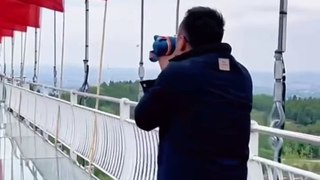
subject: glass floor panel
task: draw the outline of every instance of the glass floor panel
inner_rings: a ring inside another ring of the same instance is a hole
[[[35,133],[23,123],[13,116],[11,113],[4,111],[3,107],[1,107],[0,112],[0,180],[87,180],[92,178],[87,173],[76,165],[69,158],[65,156],[42,138]]]

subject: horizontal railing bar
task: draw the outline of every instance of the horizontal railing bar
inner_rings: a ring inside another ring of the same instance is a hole
[[[54,90],[65,92],[70,92],[70,90],[60,88],[56,87],[55,87],[48,85],[37,83],[36,83],[25,81],[22,82],[27,84],[39,86],[44,88],[48,88]],[[13,81],[20,82],[22,81],[19,79],[15,79],[17,78],[13,79]],[[12,78],[4,77],[4,78],[8,80],[12,80]]]
[[[120,103],[120,100],[122,99],[107,96],[95,95],[96,94],[87,93],[76,91],[72,91],[72,94],[74,94],[87,97],[96,99],[103,100],[115,103]]]
[[[311,143],[309,144],[320,146],[320,136],[313,135],[296,132],[286,130],[282,130],[268,127],[259,125],[253,125],[252,123],[251,131],[253,132],[257,132],[259,133],[268,135],[281,137],[287,139],[294,140],[306,143]]]
[[[98,100],[103,100],[115,103],[119,103],[121,102],[121,98],[114,98],[114,97],[98,95],[90,93],[86,93],[77,91],[73,91],[70,93],[74,94],[87,97],[91,98],[100,99]],[[123,103],[133,106],[135,106],[139,103],[134,101],[128,100],[127,100]]]
[[[50,89],[64,92],[69,92],[70,94],[70,90],[60,88],[47,85],[43,84],[35,83],[31,82],[27,82],[27,84],[29,84],[39,86],[41,87]]]
[[[102,100],[115,103],[120,103],[121,99],[122,98],[116,98],[108,96],[97,95],[95,94],[82,92],[69,89],[63,89],[56,87],[51,86],[43,84],[36,83],[30,82],[25,82],[25,83],[38,86],[45,88],[48,88],[54,90],[70,93],[81,96],[83,96],[96,99]],[[134,101],[129,100],[127,101],[125,101],[125,103],[134,107],[139,103]],[[16,81],[20,82],[20,79],[14,79],[14,81]],[[8,79],[12,80],[13,79],[9,78],[5,77]],[[8,84],[10,84],[9,82]]]
[[[127,101],[129,102],[124,102],[133,107],[136,107],[138,103],[139,102],[131,101]]]
[[[297,175],[301,175],[305,177],[311,178],[316,180],[320,179],[320,175],[309,171],[304,170],[287,165],[270,160],[256,156],[253,156],[251,159],[251,160],[264,164],[268,165],[272,167],[275,167],[284,171],[286,171]]]

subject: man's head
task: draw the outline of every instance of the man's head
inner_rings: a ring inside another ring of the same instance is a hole
[[[223,16],[217,11],[213,9],[206,7],[195,7],[188,10],[184,18],[179,27],[179,30],[177,36],[177,44],[175,54],[178,55],[190,50],[194,48],[197,48],[202,46],[221,42],[223,37],[224,32],[224,28],[225,22]]]

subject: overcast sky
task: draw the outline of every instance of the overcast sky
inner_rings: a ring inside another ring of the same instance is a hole
[[[181,11],[180,15],[182,19],[186,10],[194,6],[203,5],[218,9],[224,15],[226,22],[224,42],[230,43],[233,48],[233,55],[251,71],[273,72],[273,57],[277,44],[278,16],[279,0],[181,0]],[[288,71],[320,71],[320,59],[318,54],[320,50],[320,0],[289,0],[287,51],[284,55]],[[137,68],[139,60],[140,28],[140,0],[108,0],[107,31],[104,62],[104,67],[117,68]],[[152,44],[153,35],[157,34],[164,35],[173,35],[175,31],[175,12],[176,4],[175,0],[145,0],[145,50],[145,64],[146,70],[158,68],[157,64],[148,61],[148,53]],[[66,38],[65,65],[82,66],[82,61],[84,57],[84,0],[66,0]],[[104,0],[90,0],[90,66],[97,66],[99,62],[102,30],[102,23],[104,4]],[[53,11],[43,10],[42,17],[42,29],[41,65],[53,65]],[[29,29],[28,36],[27,59],[26,64],[33,65],[34,29]],[[58,17],[58,64],[60,63],[61,49],[62,16],[59,12]],[[20,35],[18,34],[16,41],[16,57],[19,57]],[[11,57],[7,48],[7,60]]]

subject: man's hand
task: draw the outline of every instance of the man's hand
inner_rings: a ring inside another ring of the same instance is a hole
[[[159,57],[159,62],[158,60],[161,70],[165,69],[169,63],[169,60],[175,57],[173,53],[172,55],[167,56],[163,56]]]

